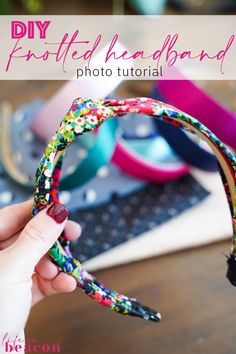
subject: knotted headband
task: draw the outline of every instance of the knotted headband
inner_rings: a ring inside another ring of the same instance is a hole
[[[147,98],[134,98],[121,100],[78,98],[73,103],[69,111],[62,121],[58,130],[52,138],[47,147],[44,155],[41,160],[36,174],[34,198],[33,216],[50,203],[59,201],[59,188],[60,174],[63,158],[67,149],[77,136],[84,134],[93,130],[99,126],[105,121],[110,118],[121,117],[128,113],[138,113],[153,116],[158,119],[174,125],[187,131],[197,134],[209,144],[218,159],[222,179],[229,204],[233,223],[233,242],[230,256],[228,260],[229,269],[227,275],[232,284],[236,285],[236,196],[236,158],[224,144],[207,128],[193,117],[173,107],[162,102]],[[160,319],[160,314],[140,304],[136,300],[120,294],[107,288],[93,276],[83,269],[79,261],[71,257],[68,247],[68,243],[61,237],[62,243],[56,242],[50,250],[50,255],[62,271],[68,273],[76,278],[78,286],[89,296],[104,305],[118,312],[135,316],[158,322]]]

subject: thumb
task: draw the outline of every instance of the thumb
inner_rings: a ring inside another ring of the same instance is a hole
[[[38,213],[35,217],[31,219],[22,231],[18,239],[12,246],[10,251],[11,255],[11,259],[14,259],[17,266],[23,265],[23,268],[28,268],[29,267],[33,270],[38,262],[42,257],[51,247],[58,238],[62,232],[65,226],[68,216],[68,212],[66,208],[63,204],[59,203],[53,203],[52,205],[44,209]]]

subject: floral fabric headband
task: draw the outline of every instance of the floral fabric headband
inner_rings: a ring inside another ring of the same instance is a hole
[[[192,133],[197,134],[209,144],[218,159],[222,179],[229,204],[232,217],[233,227],[233,240],[231,252],[228,262],[229,267],[227,275],[232,284],[236,286],[236,165],[236,158],[224,144],[206,127],[194,118],[187,114],[165,103],[148,98],[135,98],[120,100],[100,99],[78,98],[73,103],[69,111],[62,121],[58,130],[51,139],[41,160],[36,174],[35,185],[33,215],[34,216],[51,202],[55,202],[59,200],[59,192],[60,174],[62,163],[66,150],[75,140],[78,136],[91,131],[98,127],[109,118],[121,117],[128,113],[135,113],[153,116],[158,119],[172,124]],[[123,314],[127,314],[158,322],[161,317],[158,312],[140,304],[135,299],[125,296],[107,288],[93,276],[83,269],[79,261],[72,257],[69,251],[68,242],[61,237],[61,243],[56,242],[50,250],[50,255],[61,270],[75,277],[78,285],[85,293],[103,305]]]

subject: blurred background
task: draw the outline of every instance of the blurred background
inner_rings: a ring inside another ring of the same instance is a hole
[[[112,0],[114,1],[106,0],[99,2],[95,0],[88,2],[84,0],[79,1],[75,0],[68,1],[66,4],[62,1],[58,1],[52,0],[48,1],[44,0],[1,0],[1,14],[11,14],[15,13],[22,14],[61,14],[96,15],[127,14],[131,14],[135,15],[139,14],[148,15],[157,15],[162,13],[167,14],[212,14],[231,13],[236,10],[236,5],[234,0],[162,0]]]
[[[100,142],[90,136],[87,142],[81,139],[69,151],[63,171],[64,181],[61,200],[69,207],[71,218],[81,223],[83,232],[79,241],[71,246],[74,255],[106,285],[125,294],[138,298],[141,302],[159,310],[163,318],[160,324],[153,324],[137,319],[120,316],[97,305],[78,290],[71,294],[52,296],[34,307],[27,325],[26,338],[37,339],[42,343],[59,343],[63,354],[119,354],[172,354],[207,353],[234,354],[236,349],[234,328],[236,324],[235,293],[226,278],[226,256],[230,248],[231,221],[221,181],[211,154],[207,147],[195,139],[191,141],[207,155],[201,160],[197,153],[191,161],[170,145],[164,131],[149,117],[127,117],[115,128],[110,126],[102,131],[104,142],[107,134],[115,132],[110,154],[105,163],[93,174],[88,173],[87,180],[65,181],[78,169],[79,174],[81,162],[94,163],[89,159],[92,148]],[[50,112],[50,103],[64,97],[65,107],[69,107],[71,99],[68,93],[71,89],[64,81],[0,81],[1,109],[0,113],[1,133],[1,155],[0,178],[0,208],[32,196],[32,186],[35,170],[46,145],[50,129],[56,129],[62,112]],[[234,14],[236,10],[236,0],[100,0],[56,0],[0,0],[0,14],[94,15],[223,14]],[[236,83],[232,81],[200,81],[192,83],[186,79],[190,91],[172,82],[173,89],[168,90],[153,81],[132,81],[114,82],[109,88],[95,87],[98,96],[123,97],[151,96],[176,105],[184,110],[185,106],[175,100],[175,89],[183,90],[184,102],[193,113],[204,95],[211,103],[220,114],[214,118],[223,120],[226,114],[234,121],[236,109]],[[114,157],[118,143],[135,157],[139,168],[142,161],[157,168],[156,177],[147,172],[146,179],[131,173],[127,161],[121,167]],[[161,179],[159,170],[178,171],[175,178]],[[74,98],[85,89],[78,80],[73,88],[76,92]],[[86,93],[95,93],[92,81],[86,88]],[[42,118],[46,111],[50,114],[51,122]]]

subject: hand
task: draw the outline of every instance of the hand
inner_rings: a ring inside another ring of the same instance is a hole
[[[14,205],[0,210],[0,334],[8,333],[12,335],[18,335],[24,328],[32,305],[36,303],[46,296],[63,292],[72,292],[76,287],[76,281],[73,277],[59,271],[57,267],[47,253],[50,248],[64,230],[66,237],[71,240],[77,239],[81,232],[81,228],[77,223],[67,220],[68,213],[65,207],[61,203],[56,203],[38,213],[33,219],[31,219],[32,201]]]

